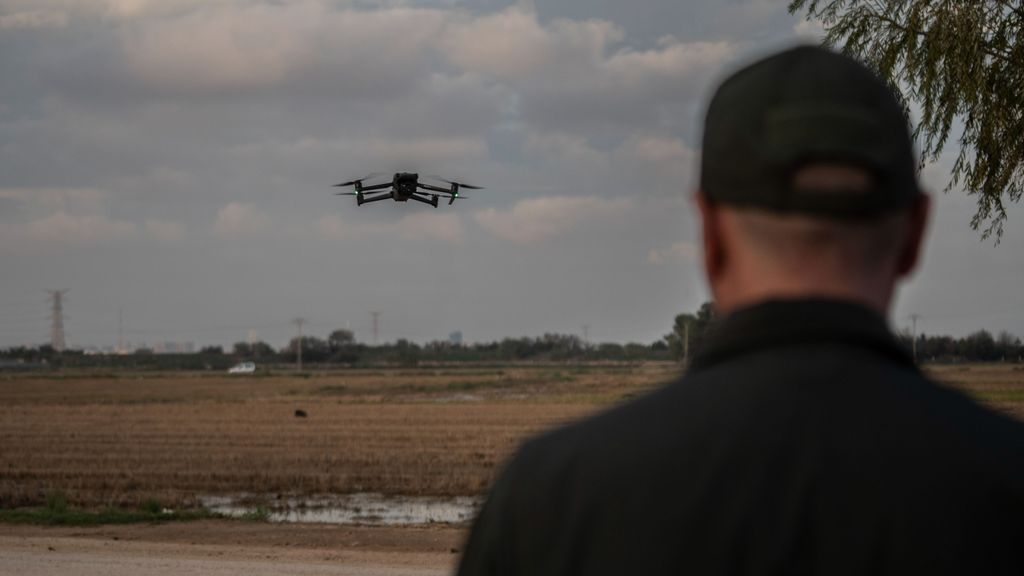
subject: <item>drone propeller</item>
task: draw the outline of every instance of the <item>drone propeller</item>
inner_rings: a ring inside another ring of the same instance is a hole
[[[338,184],[334,185],[334,187],[342,187],[351,186],[369,179],[386,175],[383,173],[372,173],[362,178]]]
[[[457,184],[460,188],[471,189],[476,190],[483,189],[483,187],[475,186],[458,182],[451,181],[440,177],[441,176],[432,175],[428,176],[425,176],[425,178],[436,180],[450,184]],[[462,198],[461,194],[459,197]]]

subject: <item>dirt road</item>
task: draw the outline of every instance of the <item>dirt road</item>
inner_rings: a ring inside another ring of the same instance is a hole
[[[463,536],[462,529],[453,527],[394,528],[314,526],[212,521],[186,524],[87,528],[52,528],[0,525],[0,575],[24,576],[65,575],[157,576],[185,574],[264,576],[287,574],[307,576],[334,575],[367,576],[432,576],[452,573],[458,558],[457,549]]]

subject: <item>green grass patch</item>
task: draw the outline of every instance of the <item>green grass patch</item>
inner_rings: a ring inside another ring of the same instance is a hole
[[[147,500],[138,509],[118,508],[107,508],[96,510],[70,507],[65,496],[60,492],[48,494],[46,506],[29,508],[0,509],[0,522],[14,524],[89,526],[113,524],[180,522],[222,517],[205,509],[176,511],[165,509],[157,500]]]
[[[265,522],[269,520],[270,516],[270,511],[266,508],[262,507],[258,507],[247,511],[239,518],[244,521]]]

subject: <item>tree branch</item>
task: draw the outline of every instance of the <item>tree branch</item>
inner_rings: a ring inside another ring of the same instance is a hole
[[[871,9],[867,9],[866,13],[869,17],[885,23],[898,30],[905,33],[909,33],[919,37],[924,37],[928,34],[922,30],[908,28],[890,17],[878,13]],[[1002,61],[1007,64],[1014,65],[1014,63],[1008,54],[994,51],[987,42],[983,42],[981,46],[981,52],[988,56]]]

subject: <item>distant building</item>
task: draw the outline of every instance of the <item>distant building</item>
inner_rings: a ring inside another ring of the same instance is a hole
[[[451,345],[457,346],[461,346],[463,342],[463,335],[461,331],[454,331],[449,334],[449,341]]]
[[[161,354],[189,354],[195,352],[195,344],[191,341],[177,342],[167,341],[165,342],[157,343],[153,348],[154,353]]]

